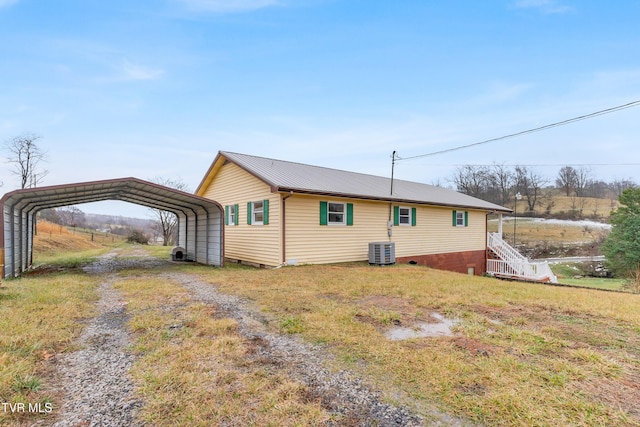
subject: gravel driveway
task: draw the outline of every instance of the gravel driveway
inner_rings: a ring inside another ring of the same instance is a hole
[[[264,315],[236,297],[219,293],[214,286],[204,283],[187,273],[169,272],[165,269],[154,272],[153,267],[166,262],[138,256],[134,258],[120,258],[111,252],[86,268],[88,273],[99,275],[101,280],[96,317],[89,321],[78,341],[79,350],[59,357],[57,364],[58,375],[61,380],[60,391],[63,396],[63,405],[57,413],[56,419],[38,425],[71,426],[136,426],[136,411],[143,403],[135,397],[133,384],[127,372],[136,359],[126,348],[133,341],[126,327],[127,320],[126,305],[118,291],[111,286],[120,270],[128,268],[149,267],[149,276],[158,275],[179,283],[189,291],[193,300],[214,306],[239,323],[241,334],[257,345],[258,350],[255,356],[270,360],[285,368],[288,375],[306,385],[322,402],[329,411],[343,415],[363,426],[423,426],[423,419],[406,408],[391,406],[381,401],[379,392],[366,385],[364,381],[352,372],[342,371],[333,374],[324,365],[329,356],[323,349],[306,343],[294,336],[277,334],[266,329]],[[463,426],[468,424],[434,410],[430,412],[429,425]]]

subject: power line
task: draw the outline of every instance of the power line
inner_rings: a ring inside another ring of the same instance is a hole
[[[548,164],[524,164],[520,163],[516,164],[489,163],[477,164],[440,164],[439,162],[438,166],[499,166],[514,167],[518,166],[539,167],[560,167],[569,166],[573,167],[592,166],[640,166],[640,163],[580,163],[570,164],[564,163]]]
[[[615,112],[640,105],[640,99],[632,102],[614,107],[587,114],[542,126],[503,136],[465,145],[425,154],[407,157],[398,157],[397,160],[407,160],[437,155],[460,150],[497,141],[524,135],[565,125],[579,121],[588,119],[602,115]]]

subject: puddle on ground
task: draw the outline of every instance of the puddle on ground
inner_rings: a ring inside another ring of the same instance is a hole
[[[402,340],[427,337],[453,336],[452,327],[460,322],[458,319],[450,320],[438,313],[432,313],[431,316],[439,322],[431,323],[422,322],[416,324],[412,327],[398,327],[390,330],[384,335],[391,340]]]

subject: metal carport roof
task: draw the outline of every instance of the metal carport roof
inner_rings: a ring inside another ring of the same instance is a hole
[[[0,257],[2,277],[16,277],[30,266],[32,261],[35,216],[40,210],[82,203],[110,200],[119,200],[172,212],[178,216],[178,245],[186,249],[186,259],[204,264],[219,266],[223,265],[223,208],[215,201],[178,190],[135,178],[123,178],[17,190],[5,194],[0,201],[0,209],[2,213],[2,227],[0,227]]]

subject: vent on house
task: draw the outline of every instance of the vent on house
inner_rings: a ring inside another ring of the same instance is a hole
[[[171,249],[171,260],[174,261],[186,261],[186,252],[184,248],[178,246]]]
[[[369,244],[369,264],[382,265],[395,264],[395,242],[374,242]]]

